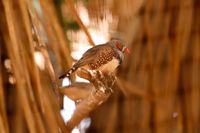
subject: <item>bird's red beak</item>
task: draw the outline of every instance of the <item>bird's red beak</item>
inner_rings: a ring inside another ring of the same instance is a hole
[[[130,52],[128,48],[126,47],[124,50],[125,54],[129,54]]]

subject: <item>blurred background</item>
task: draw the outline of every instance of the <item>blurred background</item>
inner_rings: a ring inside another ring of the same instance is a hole
[[[62,73],[71,67],[73,63],[77,61],[85,51],[93,46],[107,42],[113,37],[123,39],[130,51],[130,53],[116,72],[118,78],[113,88],[114,92],[108,100],[96,109],[71,132],[76,133],[82,133],[86,132],[97,133],[200,133],[200,80],[200,0],[17,0],[2,0],[0,3],[0,111],[0,133],[17,132],[15,133],[38,132],[46,132],[50,133],[63,132],[67,132],[67,128],[64,122],[68,121],[76,108],[75,103],[67,97],[60,95],[58,90],[60,86],[69,84],[77,81],[88,82],[76,76],[69,79],[65,78],[62,82],[57,79]]]

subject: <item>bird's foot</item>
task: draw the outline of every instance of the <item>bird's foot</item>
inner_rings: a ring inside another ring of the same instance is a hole
[[[105,73],[107,74],[100,72],[102,71],[96,70],[91,70],[83,68],[81,70],[81,76],[82,76],[86,79],[90,81],[95,87],[96,88],[102,87],[103,88],[108,88],[106,89],[102,92],[106,92],[105,93],[109,91],[110,92],[112,93],[114,91],[110,88],[113,86],[116,79],[116,77],[114,73]]]
[[[100,70],[98,70],[96,71],[98,79],[101,80],[105,79],[104,75],[103,74]]]
[[[114,84],[117,78],[114,73],[109,73],[105,75],[103,79],[103,82],[106,83],[106,84],[108,87],[112,87]]]
[[[101,91],[105,94],[108,93],[113,93],[113,89],[111,88],[105,88],[101,87],[100,90]]]

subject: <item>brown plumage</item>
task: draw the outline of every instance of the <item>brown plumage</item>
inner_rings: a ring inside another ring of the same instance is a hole
[[[79,68],[82,67],[87,67],[88,69],[95,70],[99,70],[103,72],[107,72],[111,71],[112,72],[121,62],[123,60],[124,54],[128,49],[123,45],[122,41],[117,39],[114,39],[104,44],[98,45],[91,48],[84,53],[81,59],[76,62],[71,69],[68,70],[67,73],[59,77],[59,79],[66,77],[68,77],[75,71]]]

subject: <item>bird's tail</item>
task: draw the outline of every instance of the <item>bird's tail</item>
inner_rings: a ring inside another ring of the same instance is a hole
[[[71,68],[67,71],[68,72],[64,74],[59,77],[59,79],[64,79],[62,78],[68,77],[75,71],[77,70],[77,67],[73,67]]]

